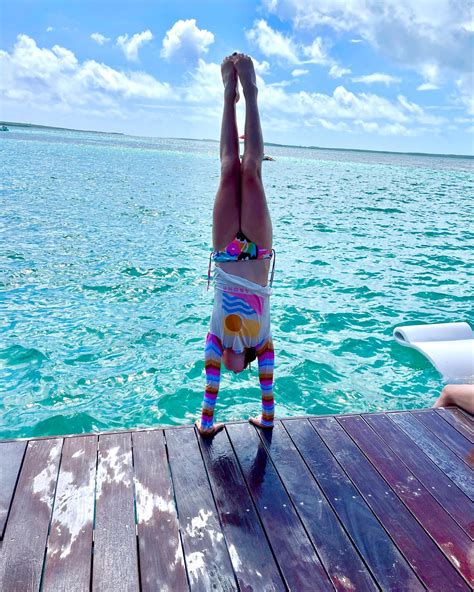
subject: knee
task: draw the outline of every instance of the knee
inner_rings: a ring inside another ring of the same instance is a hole
[[[447,384],[442,390],[441,393],[441,401],[442,399],[444,405],[448,405],[453,403],[453,401],[454,393],[455,389],[453,389],[451,384]]]
[[[453,389],[451,384],[447,384],[449,385],[444,386],[443,390],[442,388],[441,394],[445,397],[451,397],[453,393]]]
[[[240,160],[233,158],[226,158],[221,161],[221,181],[223,182],[234,181],[240,178],[241,170]]]
[[[242,180],[245,182],[261,182],[261,159],[253,157],[244,157],[242,161]]]

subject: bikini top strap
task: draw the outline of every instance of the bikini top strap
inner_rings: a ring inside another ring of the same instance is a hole
[[[271,250],[273,258],[272,269],[270,279],[270,287],[272,287],[274,277],[275,267],[276,257],[276,253],[274,249]]]

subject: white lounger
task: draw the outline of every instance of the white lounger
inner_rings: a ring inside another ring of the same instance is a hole
[[[415,325],[395,328],[393,332],[394,339],[401,345],[415,349],[427,357],[430,361],[443,376],[446,382],[463,383],[474,383],[474,333],[468,323],[462,322],[456,323],[449,323],[425,325]]]

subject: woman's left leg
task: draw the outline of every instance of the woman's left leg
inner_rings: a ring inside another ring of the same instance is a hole
[[[257,100],[258,92],[254,68],[251,57],[240,54],[233,59],[243,89],[246,105],[245,132],[245,147],[242,161],[241,174],[241,204],[240,223],[241,231],[261,248],[272,249],[272,225],[262,180],[262,165],[264,145]]]

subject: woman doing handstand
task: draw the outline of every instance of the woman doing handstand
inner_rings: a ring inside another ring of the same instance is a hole
[[[271,336],[269,303],[270,289],[268,278],[271,258],[275,256],[272,247],[272,225],[263,187],[261,171],[264,147],[257,101],[258,92],[253,64],[249,56],[236,53],[224,59],[221,69],[224,86],[224,105],[220,144],[221,175],[213,212],[213,250],[211,257],[215,263],[215,296],[210,328],[206,341],[205,356],[206,384],[201,419],[196,421],[196,426],[202,435],[213,435],[223,428],[223,424],[214,424],[214,409],[219,389],[221,362],[231,371],[239,373],[258,357],[259,379],[262,395],[262,411],[258,417],[250,418],[251,423],[263,428],[272,428],[274,416],[273,385],[274,350]],[[244,155],[240,161],[236,113],[236,104],[239,99],[238,78],[242,87],[246,104]]]

